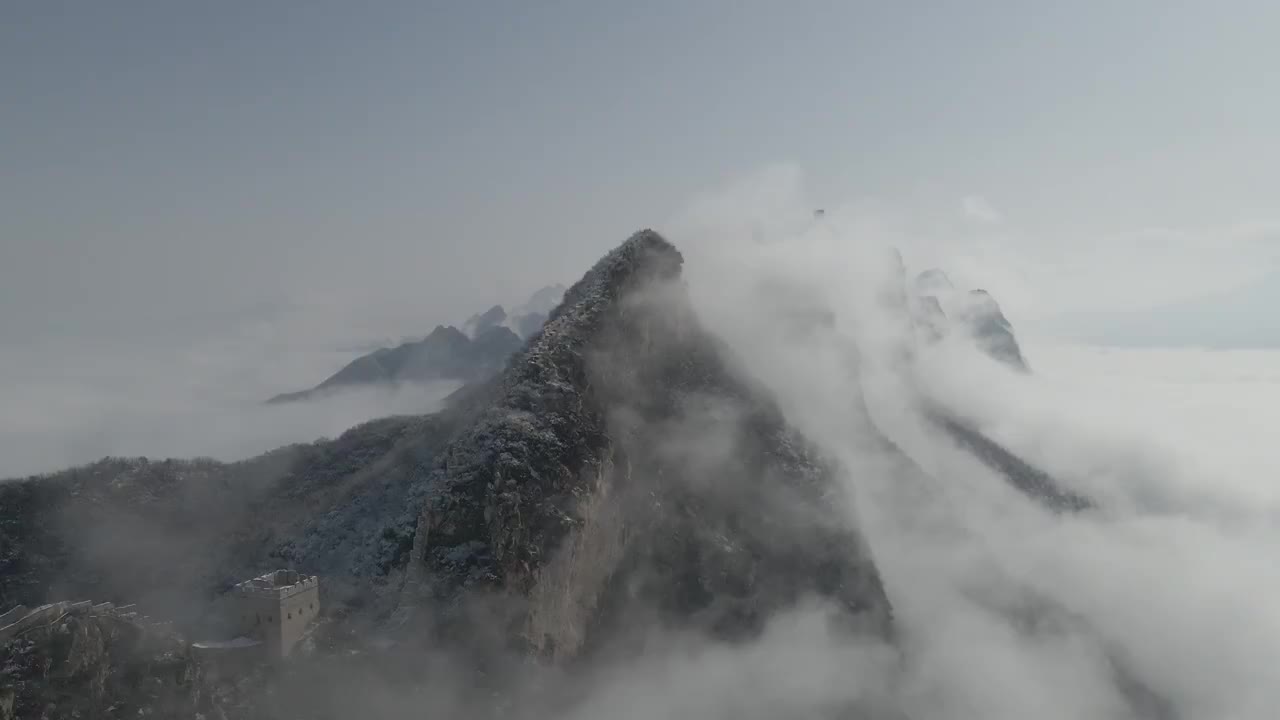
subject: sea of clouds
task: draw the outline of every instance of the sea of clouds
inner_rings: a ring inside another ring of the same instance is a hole
[[[287,444],[335,437],[356,424],[387,415],[427,413],[439,409],[442,399],[459,386],[451,381],[390,387],[351,389],[305,403],[265,404],[266,399],[278,393],[315,385],[363,351],[316,343],[289,346],[259,338],[231,335],[188,343],[127,344],[62,342],[0,349],[0,478],[20,477],[92,462],[106,456],[208,457],[224,461],[242,460]]]
[[[892,706],[916,718],[1264,718],[1280,703],[1280,528],[1280,451],[1268,440],[1280,417],[1280,353],[1269,351],[1118,349],[1063,344],[1026,327],[1022,335],[1031,375],[1015,373],[982,354],[960,333],[931,346],[916,343],[893,302],[903,280],[894,257],[904,238],[850,209],[828,207],[822,219],[813,218],[798,174],[783,168],[761,174],[696,204],[670,234],[687,255],[689,283],[704,319],[727,339],[745,365],[777,395],[789,419],[840,461],[851,500],[849,512],[868,537],[895,611],[902,666],[890,693]],[[922,418],[926,406],[961,417],[1074,490],[1096,499],[1097,510],[1059,516],[1015,491]],[[906,276],[965,254],[961,247],[908,246]],[[797,301],[834,313],[834,323],[797,334],[791,325]],[[1001,301],[999,277],[1017,277],[1017,268],[992,267],[987,288]],[[878,451],[875,437],[887,437],[899,451]]]

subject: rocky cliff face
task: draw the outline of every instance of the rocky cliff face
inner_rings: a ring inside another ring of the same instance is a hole
[[[770,615],[809,596],[822,596],[844,607],[850,618],[877,632],[887,632],[889,610],[874,567],[857,532],[833,513],[835,486],[820,459],[787,426],[767,395],[736,373],[725,350],[698,325],[679,284],[680,254],[656,233],[642,231],[609,255],[572,287],[539,336],[514,361],[501,383],[501,395],[475,426],[450,447],[432,472],[432,490],[417,526],[403,606],[424,610],[447,631],[472,632],[468,614],[479,594],[503,597],[501,641],[556,660],[572,659],[640,620],[699,629],[728,638],[756,631]]]
[[[886,304],[886,309],[893,313],[899,307],[915,331],[908,334],[914,347],[916,343],[932,344],[952,333],[960,333],[993,359],[1018,372],[1029,372],[1011,325],[994,299],[983,290],[959,293],[945,273],[936,268],[918,274],[909,287],[903,285],[906,302]],[[953,440],[955,444],[998,473],[1014,488],[1055,512],[1078,512],[1096,507],[1090,499],[1069,490],[1060,482],[1042,470],[1027,462],[989,437],[969,419],[956,416],[942,408],[927,404],[922,410],[929,421]]]
[[[61,613],[0,644],[0,720],[24,720],[28,718],[193,717],[202,700],[199,673],[188,648],[178,636],[151,629],[113,613]]]
[[[912,311],[917,327],[922,330],[926,341],[933,341],[953,331],[961,332],[973,340],[977,346],[993,358],[1018,371],[1025,372],[1028,368],[1010,323],[993,297],[984,290],[976,289],[963,293],[957,290],[945,273],[937,269],[930,269],[919,274],[912,285]]]
[[[983,290],[971,290],[960,314],[960,318],[983,350],[997,360],[1002,362],[1014,369],[1025,372],[1029,369],[1013,332],[1012,326],[990,294]]]

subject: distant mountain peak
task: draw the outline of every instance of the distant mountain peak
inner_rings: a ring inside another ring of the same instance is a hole
[[[437,325],[421,342],[458,342],[469,339],[466,334],[453,325]]]
[[[463,324],[463,331],[469,338],[474,338],[481,333],[493,327],[501,325],[508,320],[507,313],[501,305],[495,305],[484,312],[472,316]]]
[[[916,324],[926,341],[936,341],[956,328],[969,335],[986,354],[1016,370],[1027,371],[1028,367],[1010,323],[991,294],[983,289],[974,289],[964,292],[958,290],[947,274],[940,269],[932,268],[919,273],[912,284],[912,311]]]
[[[456,380],[467,382],[485,378],[502,369],[510,356],[524,343],[513,331],[501,325],[490,326],[480,331],[474,339],[452,325],[438,325],[422,340],[403,343],[394,347],[382,348],[356,358],[332,376],[310,390],[281,394],[268,400],[269,404],[303,401],[345,389],[439,380]]]
[[[974,289],[969,292],[961,309],[959,319],[963,322],[978,344],[987,354],[1014,369],[1025,372],[1028,368],[1010,323],[995,300],[986,290]]]
[[[460,328],[452,325],[438,325],[421,340],[406,341],[394,346],[380,347],[356,358],[332,376],[310,390],[279,394],[267,401],[273,404],[306,400],[344,388],[447,379],[467,382],[482,379],[502,369],[511,355],[522,346],[524,340],[536,334],[546,322],[548,313],[562,300],[565,290],[564,285],[551,285],[538,290],[517,312],[510,314],[499,304],[472,316]]]
[[[940,269],[930,268],[918,274],[914,282],[914,289],[917,294],[925,296],[935,296],[948,295],[955,292],[955,287],[948,275]]]
[[[517,316],[532,314],[548,314],[562,301],[567,288],[561,284],[554,284],[542,288],[534,292],[527,301],[513,312],[513,316]]]

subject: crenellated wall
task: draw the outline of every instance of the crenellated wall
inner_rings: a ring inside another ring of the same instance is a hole
[[[19,605],[0,615],[0,644],[7,643],[15,637],[34,627],[51,624],[67,616],[78,615],[110,616],[128,621],[145,629],[171,631],[172,623],[161,621],[155,621],[144,615],[138,615],[133,605],[117,606],[109,602],[94,604],[91,600],[73,602],[63,601],[44,605],[31,609]]]

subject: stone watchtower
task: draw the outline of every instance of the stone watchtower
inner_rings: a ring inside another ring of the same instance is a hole
[[[287,658],[298,641],[304,637],[309,626],[320,612],[319,583],[317,576],[301,575],[293,570],[278,570],[235,585],[232,619],[241,635],[261,641],[270,656]]]

